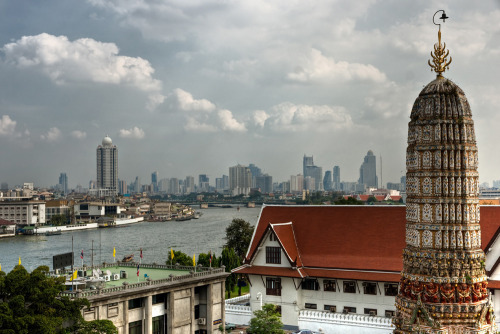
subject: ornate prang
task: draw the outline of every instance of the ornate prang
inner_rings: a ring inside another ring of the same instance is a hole
[[[429,63],[438,76],[423,89],[413,105],[408,126],[408,144],[406,154],[406,246],[403,251],[403,267],[396,304],[396,312],[393,322],[395,326],[394,334],[497,334],[492,303],[487,288],[487,274],[485,270],[485,255],[481,247],[481,236],[479,194],[478,151],[475,137],[474,124],[469,104],[462,89],[441,75],[451,62],[438,32],[438,44],[434,45],[433,64]],[[442,10],[442,20],[448,18]]]

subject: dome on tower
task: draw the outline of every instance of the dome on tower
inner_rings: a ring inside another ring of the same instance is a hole
[[[428,120],[461,119],[464,117],[471,117],[471,113],[469,104],[462,89],[450,80],[442,76],[438,76],[435,80],[431,81],[420,93],[413,106],[410,117],[413,120]]]
[[[106,136],[102,141],[102,146],[110,146],[112,145],[112,141],[110,137],[108,136]]]

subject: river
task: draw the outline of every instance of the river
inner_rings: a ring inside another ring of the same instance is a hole
[[[211,250],[219,257],[225,241],[225,230],[234,218],[241,218],[253,225],[257,222],[261,207],[251,208],[242,207],[238,210],[234,208],[218,208],[198,209],[202,214],[201,218],[184,221],[152,222],[145,222],[122,227],[86,230],[64,233],[60,235],[46,236],[27,236],[19,235],[15,237],[0,239],[0,260],[1,268],[4,272],[8,272],[14,268],[21,256],[22,265],[29,271],[41,265],[47,265],[52,270],[52,259],[53,255],[70,252],[72,248],[72,236],[75,261],[76,267],[81,265],[80,253],[83,248],[84,255],[84,264],[90,266],[92,242],[94,250],[94,264],[105,262],[113,262],[113,248],[117,249],[115,260],[120,260],[126,255],[134,253],[134,260],[139,260],[140,248],[143,249],[143,263],[165,263],[169,256],[171,248],[177,251],[181,251],[190,256],[201,253],[207,253]]]

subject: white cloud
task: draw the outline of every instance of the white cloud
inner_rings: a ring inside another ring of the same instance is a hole
[[[262,128],[264,127],[266,121],[270,116],[263,110],[255,110],[253,114],[253,120],[255,124],[256,125]]]
[[[179,88],[176,88],[171,95],[171,97],[175,103],[175,107],[180,109],[184,111],[197,111],[210,112],[216,109],[216,105],[208,100],[204,99],[194,99],[191,93],[185,91]]]
[[[4,137],[11,136],[16,136],[16,126],[17,122],[11,119],[9,115],[3,115],[1,119],[0,120],[0,136],[6,136]]]
[[[246,128],[244,124],[239,122],[235,119],[234,118],[232,112],[228,110],[218,110],[218,115],[220,123],[222,130],[234,132],[245,132]]]
[[[46,134],[42,134],[40,137],[41,139],[46,141],[49,142],[54,142],[59,140],[62,136],[61,132],[57,127],[53,127],[49,129],[49,130]]]
[[[13,43],[6,44],[2,49],[5,55],[5,61],[21,69],[34,69],[47,76],[57,84],[74,83],[100,83],[129,86],[154,95],[158,96],[161,89],[161,82],[152,77],[155,71],[147,60],[137,57],[120,56],[118,47],[113,43],[103,43],[90,38],[83,38],[71,41],[65,36],[57,36],[44,33],[34,36],[25,36]],[[157,96],[154,101],[159,101]]]
[[[87,135],[86,132],[78,130],[75,130],[71,132],[71,134],[74,138],[79,139],[85,139]]]
[[[289,102],[285,102],[271,108],[268,114],[269,117],[263,122],[264,126],[276,131],[293,131],[293,132],[314,130],[315,131],[326,131],[346,129],[352,127],[353,122],[348,112],[344,107],[338,106],[333,107],[325,105],[297,105]]]
[[[209,133],[216,132],[217,128],[213,125],[201,122],[198,120],[192,117],[188,117],[187,120],[186,124],[183,128],[187,131],[194,132],[200,132]]]
[[[335,81],[339,82],[357,80],[379,82],[377,83],[384,82],[386,78],[385,74],[372,65],[368,65],[356,63],[351,63],[344,61],[339,61],[337,62],[332,58],[325,57],[322,52],[316,49],[312,49],[309,56],[303,62],[303,64],[296,67],[294,72],[288,73],[287,78],[291,80],[300,82]]]
[[[122,138],[128,138],[139,139],[143,139],[145,135],[144,131],[136,126],[130,129],[121,129],[119,132],[119,136]]]

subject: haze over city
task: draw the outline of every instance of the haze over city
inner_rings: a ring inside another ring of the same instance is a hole
[[[60,172],[67,172],[71,188],[79,183],[85,186],[96,175],[95,149],[108,134],[119,149],[119,178],[131,182],[137,175],[146,181],[156,169],[161,177],[184,177],[188,175],[208,174],[212,180],[228,172],[229,165],[254,163],[279,182],[301,172],[303,154],[312,155],[315,163],[325,171],[340,165],[343,180],[357,181],[363,157],[370,148],[377,157],[383,156],[384,182],[397,182],[404,173],[407,125],[412,104],[423,86],[435,77],[426,63],[433,44],[437,42],[437,28],[430,19],[437,9],[444,9],[450,18],[442,26],[442,34],[453,60],[446,75],[464,90],[472,108],[480,157],[480,182],[490,182],[499,177],[496,167],[500,162],[494,125],[499,122],[497,82],[500,70],[496,64],[499,52],[500,8],[498,1],[444,1],[438,5],[427,1],[405,2],[394,1],[224,2],[216,1],[176,2],[90,0],[86,1],[3,2],[0,6],[0,83],[1,181],[11,185],[34,181],[37,186],[55,185]]]

